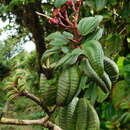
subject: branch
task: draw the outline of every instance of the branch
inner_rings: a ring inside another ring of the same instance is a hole
[[[21,95],[21,96],[25,96],[36,102],[37,104],[41,106],[44,111],[49,115],[52,113],[50,110],[48,110],[40,100],[39,98],[32,94],[31,94],[27,91],[23,91]]]
[[[46,118],[48,118],[48,116],[45,117],[37,120],[27,120],[13,119],[5,118],[1,118],[0,123],[1,124],[16,125],[40,125],[46,128],[51,128],[53,130],[63,130],[60,128],[55,124],[49,121],[46,121]]]

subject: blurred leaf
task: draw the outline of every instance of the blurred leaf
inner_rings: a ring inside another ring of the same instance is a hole
[[[112,93],[112,101],[114,105],[117,109],[121,108],[120,104],[121,105],[122,104],[124,106],[125,105],[125,109],[129,108],[128,109],[130,108],[130,100],[129,102],[130,98],[129,100],[130,94],[130,87],[128,87],[128,85],[126,81],[122,80],[123,81],[119,81],[118,84],[117,82],[113,88]],[[127,105],[129,107],[126,108]],[[123,102],[123,104],[121,103]]]
[[[69,0],[56,0],[55,3],[56,8],[59,8]]]
[[[105,42],[105,46],[106,46],[105,50],[105,54],[109,56],[116,54],[119,52],[122,46],[122,37],[121,36],[117,34],[111,34],[113,33],[109,34]]]
[[[105,6],[107,2],[107,0],[96,0],[96,10],[99,11],[100,11],[105,8]]]
[[[94,0],[86,0],[87,5],[92,8],[95,8],[96,6],[96,4]]]
[[[123,57],[119,57],[117,63],[119,70],[120,77],[121,76],[125,75],[124,74],[124,68],[123,63],[125,58]]]

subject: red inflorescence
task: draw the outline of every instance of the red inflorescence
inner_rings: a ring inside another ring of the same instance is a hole
[[[81,5],[81,1],[79,0],[77,0],[76,3],[77,6],[79,7]]]
[[[51,24],[55,24],[55,20],[51,18],[50,17],[49,21]]]
[[[66,6],[64,6],[60,9],[63,14],[66,10]]]
[[[66,2],[66,5],[71,6],[73,4],[73,0],[70,0]]]
[[[59,9],[55,8],[57,9],[54,9],[53,13],[53,17],[58,16],[60,12],[59,13]]]

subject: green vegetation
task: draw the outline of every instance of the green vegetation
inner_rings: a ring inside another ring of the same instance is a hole
[[[0,34],[15,30],[15,33],[10,33],[6,40],[0,42],[0,130],[46,130],[48,129],[61,130],[60,127],[64,130],[126,130],[130,129],[130,47],[130,4],[129,0],[46,0],[46,2],[41,0],[0,0],[0,18],[3,22],[9,20],[9,24],[3,28],[0,28]],[[36,49],[28,54],[21,46],[28,41],[32,41],[35,43]],[[12,119],[19,119],[17,121]]]

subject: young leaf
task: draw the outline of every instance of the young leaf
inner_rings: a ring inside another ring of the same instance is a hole
[[[78,25],[78,28],[79,34],[84,36],[94,31],[95,29],[95,27],[96,29],[101,21],[102,21],[103,17],[100,15],[98,15],[94,17],[89,17],[81,19]]]

